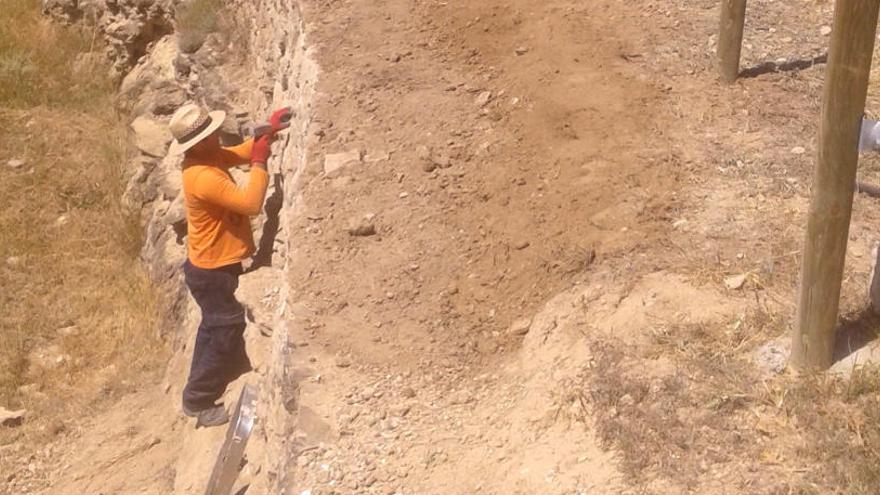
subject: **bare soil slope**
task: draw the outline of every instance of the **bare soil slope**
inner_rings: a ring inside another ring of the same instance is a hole
[[[792,381],[784,375],[784,336],[790,323],[822,75],[822,57],[831,10],[828,2],[811,2],[805,9],[773,2],[752,2],[744,58],[745,78],[731,88],[718,85],[712,65],[718,2],[559,2],[316,2],[305,14],[315,24],[311,37],[324,71],[318,97],[313,152],[306,170],[293,275],[298,352],[293,361],[311,376],[302,385],[298,426],[301,436],[293,486],[316,493],[615,493],[622,492],[785,493],[848,486],[844,491],[865,494],[877,486],[876,433],[835,419],[844,410],[863,419],[877,401],[876,371],[860,373],[856,389],[834,380]],[[858,199],[844,307],[860,330],[874,333],[875,321],[861,313],[875,205]],[[321,170],[326,154],[360,151],[364,159],[329,177]],[[350,226],[373,226],[376,236],[351,236]]]

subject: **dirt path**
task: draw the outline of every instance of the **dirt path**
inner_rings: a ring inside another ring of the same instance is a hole
[[[585,280],[590,265],[654,242],[660,231],[657,221],[675,193],[675,173],[658,166],[671,153],[666,145],[645,143],[644,135],[665,126],[660,92],[629,67],[625,41],[636,26],[609,23],[622,8],[607,2],[459,2],[318,2],[304,14],[317,26],[310,35],[323,71],[315,112],[314,144],[304,181],[294,257],[296,367],[307,361],[309,379],[301,383],[298,468],[292,476],[295,490],[328,493],[618,493],[624,486],[613,454],[603,451],[590,431],[589,410],[574,388],[567,390],[591,355],[585,343],[557,329],[568,325],[551,314],[560,301],[542,313],[542,306],[554,295]],[[357,149],[365,158],[331,179],[321,173],[325,155]],[[378,233],[355,238],[345,230],[367,217]]]

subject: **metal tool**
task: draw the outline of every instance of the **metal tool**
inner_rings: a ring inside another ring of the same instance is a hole
[[[271,124],[266,123],[256,124],[255,122],[250,124],[246,124],[243,128],[243,134],[249,136],[256,138],[268,133],[272,130]],[[290,120],[295,116],[293,110],[288,107],[289,111],[281,118],[281,122],[289,125]]]
[[[253,429],[256,417],[256,404],[258,396],[258,387],[249,384],[245,384],[240,395],[233,418],[230,423],[225,440],[219,453],[206,489],[205,495],[226,495],[230,494],[236,479],[237,479],[246,445]]]

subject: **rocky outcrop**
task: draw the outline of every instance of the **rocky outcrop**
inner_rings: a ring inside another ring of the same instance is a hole
[[[113,62],[113,69],[116,74],[121,76],[133,67],[147,52],[151,44],[162,37],[172,32],[172,21],[175,1],[171,0],[41,0],[44,13],[61,22],[68,23],[84,20],[95,25],[107,42],[107,57]]]

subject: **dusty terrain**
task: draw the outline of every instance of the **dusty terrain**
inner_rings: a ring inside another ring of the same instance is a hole
[[[245,302],[267,313],[282,310],[289,352],[287,392],[281,397],[286,432],[259,435],[249,460],[280,444],[272,469],[250,461],[241,480],[248,493],[267,493],[269,485],[294,494],[599,493],[874,493],[880,485],[877,371],[868,367],[847,378],[793,377],[784,370],[786,337],[792,318],[824,66],[809,64],[826,51],[831,2],[751,1],[743,64],[747,76],[728,88],[718,83],[712,66],[718,2],[662,0],[652,2],[316,0],[301,2],[307,44],[320,73],[308,114],[303,161],[287,185],[295,192],[282,228],[289,243],[288,263],[253,273],[241,294]],[[165,384],[147,387],[105,414],[98,414],[39,455],[44,492],[197,493],[223,431],[194,431],[173,410],[186,355],[176,357]],[[880,208],[875,200],[857,196],[842,304],[845,331],[840,358],[875,331],[877,321],[864,313],[866,281]],[[863,160],[860,177],[880,183],[876,159]],[[269,355],[256,324],[248,337],[255,354]],[[354,157],[332,174],[326,164],[347,151]],[[880,103],[875,85],[869,98],[869,112]],[[272,289],[288,286],[283,303]]]

